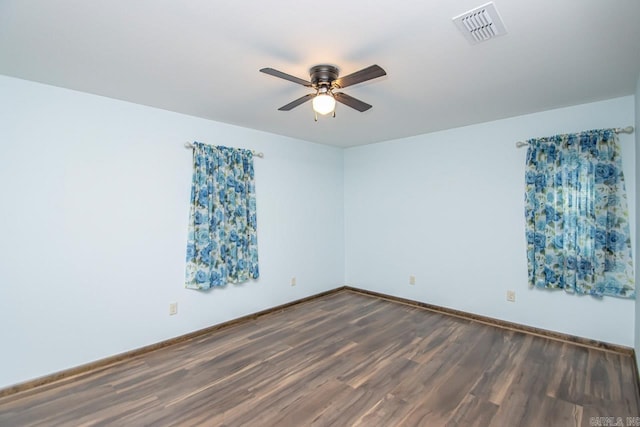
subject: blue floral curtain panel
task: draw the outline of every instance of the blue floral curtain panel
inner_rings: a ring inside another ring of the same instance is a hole
[[[585,132],[530,140],[527,154],[525,207],[528,268],[529,285],[541,288],[561,289],[581,294],[635,298],[635,294],[627,202],[617,135],[613,130],[594,130]]]
[[[206,289],[231,283],[237,283],[259,278],[257,242],[257,229],[253,155],[250,150],[208,145],[195,142],[193,150],[193,172],[186,261],[186,287],[193,289]]]

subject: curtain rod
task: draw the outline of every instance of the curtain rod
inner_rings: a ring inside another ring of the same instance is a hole
[[[623,133],[630,134],[634,132],[634,127],[632,126],[628,126],[624,128],[615,128],[613,129],[615,133]],[[528,146],[528,142],[519,141],[517,142],[516,143],[516,147],[519,148],[523,147]]]
[[[264,158],[264,153],[262,152],[258,152],[254,150],[250,150],[253,154],[253,155],[257,157]],[[194,147],[193,143],[187,142],[184,145],[185,148],[189,149],[193,149]]]

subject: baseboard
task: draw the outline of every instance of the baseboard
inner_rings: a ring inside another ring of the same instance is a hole
[[[293,301],[254,313],[209,327],[166,340],[92,362],[44,376],[8,387],[0,390],[0,398],[28,391],[37,388],[42,391],[42,387],[55,383],[56,386],[66,381],[70,381],[109,367],[117,363],[154,351],[199,337],[227,327],[258,318],[311,300],[342,291],[345,287],[338,288]]]
[[[283,304],[235,319],[156,343],[48,375],[11,386],[0,390],[0,398],[20,393],[24,393],[37,388],[39,392],[44,387],[49,385],[54,386],[64,383],[109,367],[117,363],[154,351],[199,337],[227,327],[251,320],[312,300],[328,295],[344,291],[352,292],[408,305],[480,323],[583,346],[632,356],[638,391],[640,396],[640,378],[638,374],[634,349],[627,347],[532,327],[426,303],[348,286],[342,286],[337,288]]]
[[[517,331],[555,340],[574,344],[586,347],[609,351],[630,356],[634,354],[634,349],[629,347],[599,341],[543,329],[533,327],[480,315],[475,314],[422,302],[357,288],[346,286],[343,288],[349,291],[371,296],[426,309],[432,311],[502,328]]]
[[[632,366],[633,364],[632,369],[635,381],[634,382],[636,386],[636,397],[637,407],[639,407],[640,409],[640,375],[638,371],[638,363],[637,354],[633,348],[632,353],[633,361]]]

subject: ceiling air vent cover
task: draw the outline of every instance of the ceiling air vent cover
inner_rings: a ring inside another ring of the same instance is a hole
[[[481,6],[457,16],[453,18],[455,24],[463,34],[467,40],[474,44],[481,42],[486,41],[506,33],[505,27],[493,3],[494,2],[490,2]]]

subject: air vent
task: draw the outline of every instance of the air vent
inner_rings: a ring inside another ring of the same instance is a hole
[[[455,24],[463,34],[467,40],[474,44],[481,42],[486,41],[506,33],[505,27],[493,3],[494,2],[490,2],[453,18]]]

